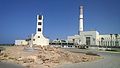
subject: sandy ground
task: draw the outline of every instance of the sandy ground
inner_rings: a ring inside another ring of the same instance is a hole
[[[44,47],[38,46],[33,47],[34,49],[33,51],[29,51],[25,49],[28,47],[24,46],[10,46],[12,47],[7,47],[5,51],[4,52],[0,54],[0,61],[5,62],[15,63],[20,64],[26,67],[27,68],[54,68],[58,66],[56,65],[65,64],[73,63],[86,62],[93,61],[99,59],[100,56],[96,56],[88,55],[80,53],[79,54],[70,52],[68,51],[63,50],[63,49],[46,46],[48,47]]]
[[[103,52],[96,50],[91,50],[87,49],[89,50],[77,49],[64,49],[67,50],[76,52],[80,53],[78,52],[89,52],[87,51],[95,53],[101,56],[102,58],[100,60],[89,62],[82,62],[75,64],[64,64],[56,67],[59,68],[120,68],[120,52],[107,52],[109,51],[105,52],[107,51],[101,51]]]

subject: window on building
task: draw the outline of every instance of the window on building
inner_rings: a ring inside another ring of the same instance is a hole
[[[41,28],[38,28],[38,31],[41,31]]]
[[[41,20],[42,20],[42,16],[40,14],[38,19]]]
[[[107,40],[106,42],[106,47],[107,45]]]
[[[110,45],[108,40],[108,47]]]
[[[37,37],[40,38],[40,36]]]
[[[99,44],[100,46],[100,42],[99,40]]]
[[[108,47],[110,45],[108,40]]]
[[[35,39],[32,40],[35,41]]]
[[[106,45],[108,46],[108,41],[106,41]]]
[[[38,25],[41,25],[41,22],[38,22]]]
[[[112,41],[113,47],[115,45],[114,42],[115,41]]]
[[[90,37],[86,37],[86,45],[91,45],[90,42],[91,37],[90,39]]]

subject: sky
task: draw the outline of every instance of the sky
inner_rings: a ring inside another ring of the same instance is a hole
[[[116,34],[116,33],[120,34],[120,0],[0,0],[0,44],[6,44],[15,43],[13,42],[17,39],[25,39],[29,37],[34,33],[35,35],[37,22],[36,17],[36,15],[39,14],[44,16],[44,36],[48,37],[49,39],[53,40],[57,38],[61,39],[65,39],[68,37],[66,36],[71,36],[77,34],[78,34],[79,14],[79,6],[82,5],[84,6],[84,31],[92,30],[96,30],[101,34],[111,34],[109,33]]]

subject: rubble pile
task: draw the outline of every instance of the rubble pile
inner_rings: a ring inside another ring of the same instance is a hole
[[[27,46],[14,46],[12,47],[8,47],[4,52],[0,54],[0,61],[6,62],[10,62],[20,64],[28,68],[53,68],[57,66],[59,64],[74,63],[84,62],[91,61],[98,59],[99,56],[93,56],[80,53],[78,54],[79,53],[74,53],[67,51],[63,50],[63,49],[51,47],[49,46],[45,47],[37,46],[33,47],[34,49],[34,51],[30,52],[24,50],[24,48]]]

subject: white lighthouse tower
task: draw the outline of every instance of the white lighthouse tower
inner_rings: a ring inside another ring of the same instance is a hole
[[[83,29],[83,6],[80,6],[80,10],[79,23],[79,35],[81,31],[82,33]]]
[[[45,38],[43,34],[43,15],[37,15],[37,22],[36,33],[33,40],[33,44],[38,45],[44,46],[49,45],[49,39]]]
[[[43,32],[43,16],[41,15],[37,15],[37,22],[36,33],[40,35],[44,35],[42,34]]]

